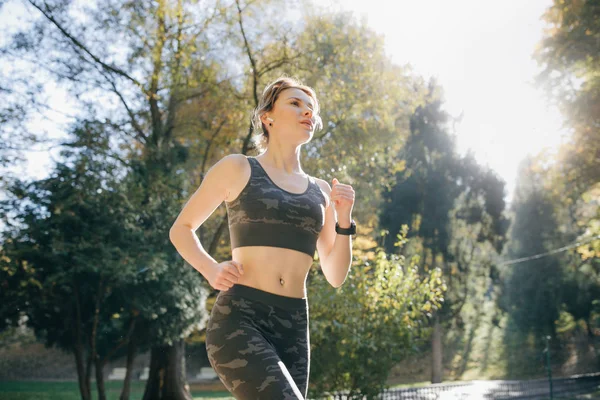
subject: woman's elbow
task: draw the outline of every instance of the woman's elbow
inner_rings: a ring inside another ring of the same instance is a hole
[[[337,289],[341,287],[344,283],[345,282],[345,278],[343,279],[339,280],[331,279],[333,280],[328,280],[328,282],[333,288]]]
[[[171,243],[175,244],[176,241],[183,229],[190,229],[190,228],[183,225],[177,224],[175,224],[170,228],[169,233],[169,238],[171,242]]]
[[[172,226],[169,232],[169,238],[171,243],[174,244],[175,244],[176,238],[176,233],[175,226]]]

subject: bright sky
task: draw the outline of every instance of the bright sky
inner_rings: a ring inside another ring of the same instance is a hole
[[[507,0],[503,1],[459,0],[455,1],[439,0],[394,0],[330,0],[345,10],[353,10],[360,16],[365,16],[370,26],[378,32],[384,34],[388,53],[397,64],[411,63],[415,71],[426,77],[434,76],[445,90],[446,108],[452,115],[464,114],[461,124],[456,126],[460,151],[473,150],[479,162],[493,168],[507,183],[507,199],[511,200],[516,180],[518,163],[528,154],[536,154],[544,148],[556,149],[564,132],[561,128],[563,120],[557,109],[548,106],[542,90],[533,87],[533,80],[539,68],[532,55],[542,36],[545,25],[540,16],[552,5],[552,0]]]
[[[416,72],[426,77],[435,76],[445,91],[446,109],[456,116],[464,112],[462,122],[456,126],[460,152],[473,149],[479,162],[489,165],[507,182],[507,201],[511,198],[515,183],[518,163],[528,154],[538,153],[544,146],[554,150],[560,142],[562,118],[557,110],[548,107],[542,91],[533,87],[532,81],[539,68],[531,57],[536,45],[541,39],[544,25],[540,18],[545,10],[551,5],[551,0],[512,0],[491,2],[478,0],[421,0],[417,1],[399,0],[331,0],[334,7],[354,11],[358,17],[364,16],[373,29],[385,35],[388,54],[398,64],[410,63]],[[47,174],[49,160],[43,153],[31,153],[27,174],[39,178]],[[58,114],[53,119],[64,119]],[[0,15],[0,21],[7,21]]]

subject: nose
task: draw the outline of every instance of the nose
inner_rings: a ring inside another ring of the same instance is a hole
[[[311,109],[307,107],[304,113],[304,115],[309,116],[312,118],[312,111]]]

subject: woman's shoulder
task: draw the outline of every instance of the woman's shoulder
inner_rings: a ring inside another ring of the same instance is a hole
[[[229,162],[235,162],[239,163],[246,162],[248,161],[246,161],[249,157],[243,154],[239,153],[233,153],[223,156],[221,160],[226,160]]]
[[[250,170],[249,163],[247,159],[248,157],[242,154],[229,154],[224,156],[219,160],[211,167],[211,171],[219,176],[223,178],[234,176],[238,176],[239,174]]]
[[[221,158],[212,168],[215,172],[214,179],[226,188],[226,192],[225,201],[236,198],[246,185],[251,175],[251,167],[248,160],[249,157],[242,154],[230,154]]]
[[[232,153],[224,156],[214,165],[218,164],[230,169],[236,169],[243,168],[248,165],[248,159],[249,157],[243,154],[236,153]]]

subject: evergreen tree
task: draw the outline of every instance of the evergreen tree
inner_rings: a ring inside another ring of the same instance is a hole
[[[412,240],[407,247],[408,254],[417,254],[421,257],[419,265],[424,273],[433,268],[440,268],[448,288],[441,309],[433,313],[432,358],[432,382],[439,383],[442,379],[442,326],[457,316],[466,300],[469,277],[484,268],[484,276],[491,273],[493,252],[485,251],[484,261],[471,257],[465,257],[466,253],[473,254],[474,247],[482,243],[490,243],[497,251],[501,249],[508,224],[504,216],[503,183],[495,174],[480,167],[469,157],[462,159],[456,153],[455,140],[449,132],[450,117],[441,109],[442,103],[432,95],[432,99],[425,106],[417,108],[410,121],[410,134],[396,162],[403,164],[403,169],[395,174],[396,183],[384,196],[385,202],[380,217],[380,224],[388,233],[384,242],[387,251],[394,251],[393,244],[400,227],[405,223],[410,227],[409,236]],[[474,240],[458,244],[461,238],[452,235],[468,235],[463,231],[457,229],[459,220],[470,226],[478,225]],[[430,84],[431,92],[435,86]]]

